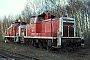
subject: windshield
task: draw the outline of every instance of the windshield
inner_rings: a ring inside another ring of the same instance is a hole
[[[67,19],[63,18],[63,22],[65,22],[74,23],[74,19]]]
[[[15,22],[15,26],[19,26],[20,24],[20,22]]]

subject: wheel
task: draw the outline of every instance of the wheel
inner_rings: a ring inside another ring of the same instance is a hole
[[[42,49],[42,42],[39,42],[39,48]]]

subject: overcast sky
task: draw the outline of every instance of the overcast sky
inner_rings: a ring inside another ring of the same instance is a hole
[[[23,10],[25,5],[27,1],[28,0],[0,0],[0,18],[4,16],[4,15],[8,16],[10,14],[15,15],[20,14],[22,10]]]

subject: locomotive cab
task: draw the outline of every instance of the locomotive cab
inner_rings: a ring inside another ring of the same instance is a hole
[[[32,35],[35,33],[40,33],[42,28],[42,24],[43,18],[44,17],[38,16],[31,18],[30,23],[31,28],[29,28],[33,31],[31,31]],[[39,29],[38,30],[38,28],[39,28]]]

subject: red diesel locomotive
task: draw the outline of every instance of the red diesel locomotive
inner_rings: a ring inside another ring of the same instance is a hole
[[[81,45],[81,37],[76,35],[77,34],[76,29],[75,19],[67,17],[55,18],[55,17],[51,15],[51,16],[50,18],[50,13],[48,12],[47,11],[44,15],[44,13],[40,15],[36,16],[32,16],[30,20],[30,23],[28,24],[24,23],[26,22],[16,21],[15,23],[11,24],[11,25],[7,30],[7,34],[5,34],[5,43],[7,40],[10,41],[18,43],[24,43],[28,45],[31,45],[36,46],[42,48],[46,48],[48,49],[50,47],[58,48],[67,47],[80,47]]]

